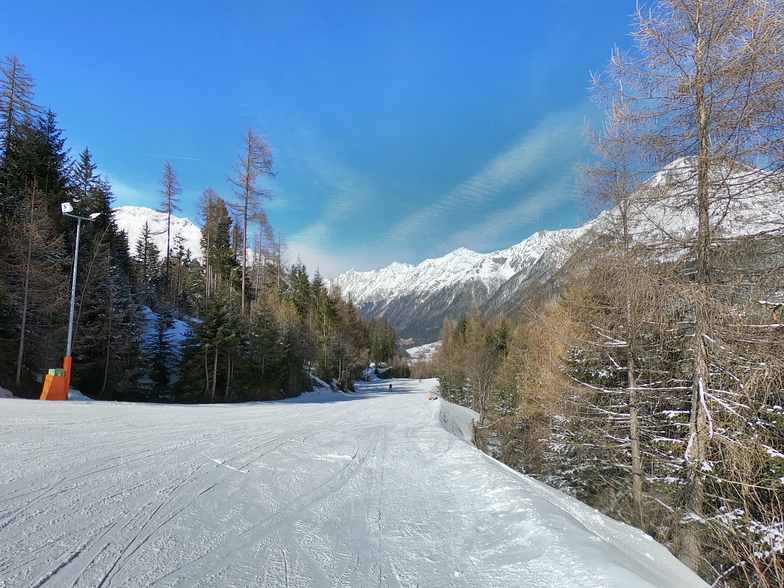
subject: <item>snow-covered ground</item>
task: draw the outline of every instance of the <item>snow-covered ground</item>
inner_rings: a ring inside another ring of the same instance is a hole
[[[160,318],[160,314],[153,312],[148,306],[142,306],[141,311],[145,321],[144,326],[144,338],[147,345],[154,344],[157,334],[157,322]],[[188,323],[183,320],[176,318],[172,318],[171,328],[166,331],[166,338],[175,346],[183,342],[190,329]]]
[[[359,384],[357,395],[315,392],[290,401],[237,405],[153,405],[88,402],[49,402],[2,399],[0,407],[0,586],[109,586],[424,587],[687,587],[706,586],[661,546],[637,530],[611,520],[579,502],[511,470],[478,451],[468,442],[472,412],[439,400],[429,400],[437,381],[394,380],[391,394],[386,381]]]
[[[408,348],[406,350],[410,357],[413,363],[424,362],[431,362],[436,353],[441,346],[441,341],[437,341],[435,342]]]

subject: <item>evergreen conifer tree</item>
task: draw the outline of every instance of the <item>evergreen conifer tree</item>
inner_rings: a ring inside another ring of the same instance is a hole
[[[135,261],[134,259],[136,289],[140,302],[155,310],[159,310],[159,291],[161,283],[161,270],[160,255],[157,247],[152,240],[152,235],[149,225],[146,221],[135,247]]]

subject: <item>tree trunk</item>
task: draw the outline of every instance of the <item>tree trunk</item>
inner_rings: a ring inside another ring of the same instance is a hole
[[[111,356],[112,323],[114,303],[113,294],[113,289],[110,285],[110,297],[108,306],[107,329],[108,329],[106,343],[106,360],[104,366],[104,371],[101,389],[99,397],[103,397],[105,392],[108,379]]]
[[[225,390],[224,395],[224,402],[231,402],[232,400],[231,388],[230,387],[233,374],[233,363],[231,354],[229,351],[227,358],[227,373]]]
[[[627,350],[627,386],[629,397],[629,409],[631,448],[633,492],[633,497],[637,519],[637,527],[644,529],[643,482],[643,475],[640,445],[639,414],[639,391],[637,387],[634,357],[630,346]]]
[[[31,211],[30,232],[29,236],[25,268],[24,291],[23,298],[21,322],[21,328],[16,368],[15,381],[17,385],[21,385],[21,376],[24,356],[25,342],[26,324],[28,311],[30,275],[32,268],[33,235],[32,210]]]
[[[209,369],[209,359],[208,350],[205,345],[204,356],[205,378],[205,401],[209,403],[213,401],[210,396],[210,387],[211,381]]]
[[[638,322],[635,317],[632,298],[633,260],[632,242],[629,227],[629,198],[627,182],[624,176],[622,187],[620,191],[622,198],[620,205],[624,245],[623,257],[624,261],[623,269],[625,280],[625,304],[626,342],[627,391],[629,402],[629,431],[631,443],[632,477],[632,487],[635,510],[637,518],[637,525],[640,529],[644,529],[643,483],[644,479],[643,474],[640,445],[639,414],[640,395],[637,386],[637,376],[634,356],[638,329]]]
[[[710,325],[707,303],[710,281],[709,261],[710,247],[709,205],[710,201],[709,184],[709,154],[708,107],[705,94],[705,65],[704,60],[706,39],[702,29],[701,19],[703,2],[698,0],[695,7],[695,19],[697,40],[695,50],[695,122],[698,144],[697,167],[697,205],[698,223],[696,239],[696,255],[697,271],[694,291],[695,323],[693,346],[693,375],[690,422],[690,436],[686,452],[687,482],[684,505],[688,512],[698,517],[703,517],[704,489],[704,466],[707,455],[708,429],[708,418],[705,391],[709,381],[708,353],[706,343]],[[682,525],[680,560],[696,571],[700,568],[702,551],[701,546],[691,525]]]
[[[210,401],[213,403],[216,397],[217,381],[217,375],[219,354],[219,350],[217,346],[216,346],[214,354],[212,381],[210,397]]]

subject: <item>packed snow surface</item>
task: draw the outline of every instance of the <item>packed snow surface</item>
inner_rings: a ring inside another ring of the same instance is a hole
[[[315,392],[290,401],[239,405],[153,405],[87,402],[49,402],[0,399],[0,586],[107,586],[425,587],[693,587],[705,585],[661,546],[643,533],[609,519],[581,503],[509,469],[478,451],[469,442],[472,411],[427,397],[435,392],[436,381],[395,380],[390,394],[388,381],[361,383],[356,395]]]

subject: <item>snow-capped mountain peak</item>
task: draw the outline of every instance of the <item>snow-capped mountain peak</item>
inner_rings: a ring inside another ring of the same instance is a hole
[[[578,228],[562,231],[541,231],[522,242],[507,249],[484,254],[462,247],[439,258],[427,259],[417,265],[394,263],[384,268],[363,272],[352,270],[328,282],[330,286],[339,288],[343,296],[351,298],[367,316],[383,316],[399,329],[402,335],[415,338],[422,342],[435,340],[444,318],[449,315],[458,316],[474,305],[481,306],[510,279],[526,269],[534,266],[539,259],[554,252],[567,235],[574,235]]]
[[[136,245],[143,233],[143,226],[147,224],[152,241],[158,249],[161,255],[165,255],[167,240],[167,214],[144,207],[134,206],[124,206],[113,209],[113,215],[118,228],[126,233],[128,237],[129,248],[132,255],[135,253]],[[189,250],[193,259],[201,260],[203,257],[200,243],[201,239],[201,230],[191,220],[171,215],[171,249],[176,253],[178,243],[180,239],[185,250]]]
[[[610,234],[618,227],[619,208],[605,211],[581,227],[554,231],[540,231],[507,249],[484,254],[461,248],[435,259],[428,259],[416,266],[398,263],[369,272],[351,271],[329,281],[355,302],[368,317],[385,317],[398,331],[401,336],[425,343],[437,340],[443,320],[447,317],[459,318],[474,305],[485,311],[514,312],[524,290],[531,285],[545,283],[568,260],[578,242],[587,247],[594,232]],[[780,231],[784,226],[784,214],[781,210],[783,180],[779,176],[739,164],[712,167],[710,178],[714,199],[723,203],[712,210],[710,221],[713,235],[725,237]],[[696,171],[694,158],[681,158],[671,163],[645,181],[628,201],[629,228],[633,239],[642,243],[674,241],[686,243],[698,225],[693,203],[696,191]]]

